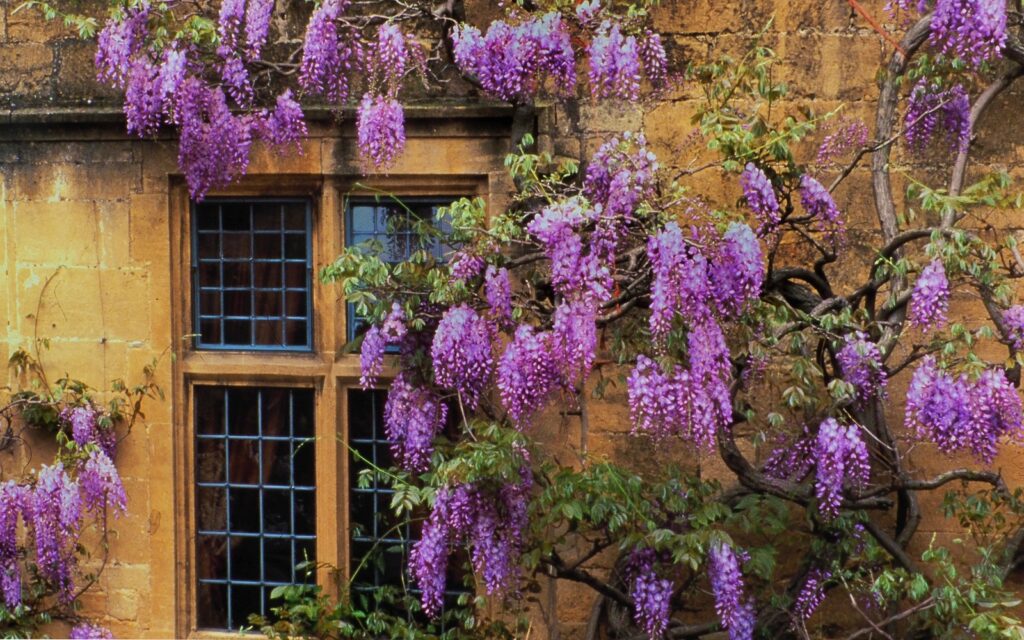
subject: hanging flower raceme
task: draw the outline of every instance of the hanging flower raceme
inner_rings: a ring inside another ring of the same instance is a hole
[[[274,110],[269,112],[264,111],[258,122],[260,136],[272,144],[279,146],[294,145],[295,151],[302,153],[301,140],[307,136],[307,128],[301,106],[294,98],[291,89],[287,89],[277,97]]]
[[[499,361],[497,371],[497,387],[512,424],[521,429],[526,426],[528,419],[546,403],[550,394],[554,391],[560,381],[559,364],[553,356],[552,334],[548,332],[537,332],[533,327],[524,324],[519,326],[512,341],[508,346]]]
[[[85,507],[94,513],[101,514],[109,507],[113,508],[116,515],[121,515],[127,512],[127,496],[120,476],[112,461],[102,449],[93,449],[79,471],[78,480],[81,487]]]
[[[197,78],[188,78],[175,93],[175,119],[180,128],[178,163],[183,170],[192,198],[199,200],[212,188],[223,186],[236,176],[244,173],[247,167],[252,139],[251,123],[250,119],[232,114],[223,91],[219,88],[211,88]]]
[[[75,552],[81,520],[81,499],[78,483],[71,479],[60,462],[54,465],[42,467],[39,471],[35,487],[27,499],[28,507],[26,511],[35,534],[36,562],[41,576],[57,587],[61,600],[68,603],[73,595],[72,571],[76,563]]]
[[[576,7],[576,15],[578,20],[582,25],[587,26],[592,24],[601,11],[601,4],[600,0],[580,0]]]
[[[815,489],[820,513],[827,519],[832,519],[838,516],[841,504],[844,487],[865,487],[870,479],[870,466],[867,448],[860,435],[860,428],[857,424],[841,425],[834,418],[829,418],[820,424],[814,448],[814,457],[816,465]]]
[[[550,78],[557,92],[569,94],[575,89],[576,80],[574,55],[568,30],[559,12],[551,12],[513,25],[500,20],[491,23],[485,35],[471,25],[459,25],[452,33],[455,62],[463,71],[475,77],[486,92],[504,101],[523,102],[530,100],[543,88],[545,78]]]
[[[499,268],[490,265],[486,268],[484,291],[486,300],[496,321],[501,325],[506,325],[512,321],[512,300],[511,285],[508,271],[505,267]]]
[[[221,47],[230,50],[237,48],[241,26],[245,17],[246,7],[246,0],[222,0],[218,18],[218,34]]]
[[[245,20],[245,52],[249,60],[255,60],[259,58],[268,35],[275,0],[247,0]]]
[[[858,400],[863,403],[873,397],[884,397],[887,380],[887,375],[882,363],[881,353],[877,343],[871,341],[867,335],[859,330],[846,336],[843,345],[836,354],[842,378],[856,389]]]
[[[371,84],[385,95],[391,98],[395,97],[405,73],[409,65],[410,57],[409,48],[406,37],[397,24],[389,22],[384,24],[378,29],[376,41],[368,53],[367,67]]]
[[[355,37],[340,37],[337,21],[350,4],[350,0],[324,0],[313,12],[306,30],[299,73],[299,84],[307,93],[325,96],[329,101],[339,104],[347,100],[349,88],[347,74],[352,68],[357,58],[357,41]]]
[[[1008,333],[1007,339],[1009,340],[1012,348],[1018,351],[1024,350],[1024,305],[1016,305],[1003,312],[1003,322],[1007,329]]]
[[[808,174],[804,174],[801,178],[800,187],[801,203],[809,215],[813,218],[817,229],[826,234],[830,242],[834,244],[841,244],[845,238],[845,222],[831,195],[823,185]]]
[[[797,482],[802,482],[812,471],[814,464],[814,457],[815,439],[805,425],[800,433],[793,439],[781,434],[774,443],[761,470],[769,477]]]
[[[94,61],[100,81],[109,83],[120,88],[124,88],[128,72],[132,66],[132,61],[138,52],[142,50],[147,30],[147,22],[150,16],[150,8],[146,2],[129,9],[122,19],[108,19],[97,38],[97,48]]]
[[[605,20],[598,29],[589,46],[588,54],[590,61],[589,77],[591,93],[595,98],[606,98],[613,97],[633,103],[639,99],[641,75],[640,48],[634,35],[623,35],[619,24]]]
[[[743,557],[735,552],[730,545],[719,542],[711,546],[708,556],[708,569],[711,586],[715,601],[715,608],[723,626],[728,630],[730,640],[752,640],[755,621],[754,602],[746,596],[740,564]]]
[[[641,549],[633,552],[630,556],[626,569],[627,582],[631,584],[630,595],[634,603],[634,621],[652,638],[661,638],[667,627],[670,613],[673,584],[671,580],[657,576],[655,568],[656,553],[650,549]]]
[[[595,217],[596,213],[584,200],[575,197],[547,206],[527,226],[527,230],[543,245],[545,254],[551,262],[551,280],[556,291],[567,298],[589,300],[597,302],[606,300],[610,295],[612,284],[611,274],[608,268],[593,251],[585,252],[583,239],[577,230]]]
[[[912,293],[908,318],[909,322],[913,325],[927,331],[945,327],[950,293],[949,284],[942,259],[936,258],[922,270],[916,282]]]
[[[364,335],[360,353],[361,374],[360,384],[363,389],[368,389],[376,385],[377,379],[383,371],[384,355],[388,345],[396,345],[406,336],[407,330],[404,311],[398,302],[393,302],[391,310],[381,326],[371,326]]]
[[[653,196],[657,185],[656,176],[659,166],[656,155],[648,150],[646,138],[642,133],[624,132],[621,138],[616,137],[603,144],[595,153],[588,166],[584,182],[584,195],[593,205],[601,207],[601,218],[609,223],[618,225],[632,220],[638,205],[645,199]]]
[[[974,381],[965,374],[957,378],[940,368],[934,358],[929,355],[914,373],[907,393],[906,426],[915,430],[919,437],[933,441],[944,454],[966,449],[985,462],[991,462],[998,452],[998,441],[1004,437],[1020,437],[1022,433],[1022,409],[1019,394],[1000,369],[987,369]]]
[[[424,525],[421,539],[414,544],[410,556],[411,573],[422,592],[421,600],[424,612],[433,617],[439,614],[442,606],[449,558],[452,546],[468,542],[471,546],[470,555],[474,570],[489,595],[509,589],[518,576],[517,567],[526,520],[526,506],[531,477],[525,468],[518,483],[505,484],[496,491],[487,490],[476,484],[465,484],[439,489],[431,514]]]
[[[478,255],[464,251],[458,251],[453,256],[449,266],[452,280],[457,281],[466,281],[478,276],[485,266],[485,262],[483,258]]]
[[[777,197],[770,181],[764,171],[752,163],[748,163],[745,168],[740,180],[744,195],[748,205],[759,222],[757,235],[761,236],[772,232],[778,225],[781,220],[781,215]]]
[[[19,564],[17,541],[19,515],[25,513],[28,506],[26,488],[10,480],[0,485],[0,591],[7,609],[12,610],[21,603],[21,573]]]
[[[111,640],[113,637],[112,633],[107,628],[90,623],[81,623],[71,628],[69,636],[69,640]]]
[[[726,317],[734,317],[743,312],[748,305],[759,297],[766,274],[766,268],[761,247],[753,231],[747,225],[735,222],[730,224],[717,248],[716,254],[709,268],[711,291],[721,314]]]
[[[826,168],[834,166],[840,158],[852,151],[866,147],[868,139],[868,128],[861,120],[849,118],[842,118],[824,138],[818,149],[815,162],[820,168]]]
[[[690,377],[693,385],[701,391],[697,394],[691,392],[689,409],[694,426],[693,433],[698,441],[710,446],[717,428],[730,424],[732,416],[732,405],[730,388],[732,380],[730,352],[720,325],[713,319],[709,317],[694,324],[690,329],[687,338]]]
[[[660,233],[648,239],[647,253],[653,267],[653,279],[651,287],[651,304],[650,329],[656,341],[663,341],[667,336],[677,314],[689,320],[701,318],[709,313],[707,303],[711,295],[707,261],[701,253],[686,241],[677,223],[670,221]]]
[[[1005,0],[937,0],[931,26],[930,43],[945,54],[957,57],[976,69],[984,63],[997,58],[1007,43],[1007,12]]]
[[[357,139],[361,157],[365,164],[367,170],[372,167],[379,170],[390,168],[404,149],[406,141],[405,130],[404,110],[400,102],[395,99],[380,95],[365,94],[357,109]]]
[[[491,330],[487,321],[469,306],[463,304],[446,311],[437,328],[431,348],[435,379],[438,385],[457,392],[470,409],[475,409],[482,393],[489,383],[493,364],[491,341]]]
[[[711,384],[704,383],[688,371],[676,365],[670,374],[665,374],[656,362],[642,355],[637,358],[637,364],[627,380],[627,386],[633,433],[645,433],[656,440],[676,434],[708,451],[713,445],[717,428],[723,424],[721,389],[710,379]]]
[[[554,313],[552,334],[553,338],[554,357],[560,364],[565,385],[573,388],[587,379],[595,361],[597,349],[597,313],[593,303],[586,301],[570,301],[559,304]]]
[[[825,599],[825,585],[832,576],[831,571],[815,568],[808,572],[794,605],[793,611],[799,620],[807,621]]]
[[[399,374],[389,388],[384,411],[384,422],[385,432],[390,443],[392,456],[400,467],[408,471],[421,472],[429,468],[430,460],[433,453],[433,439],[443,428],[447,419],[448,407],[426,388],[417,387],[410,383],[404,374]]]
[[[910,94],[905,115],[905,134],[908,145],[918,151],[923,151],[935,137],[936,132],[940,130],[944,131],[952,151],[961,152],[968,148],[971,136],[970,99],[965,89],[960,85],[945,89],[923,77],[914,87]]]

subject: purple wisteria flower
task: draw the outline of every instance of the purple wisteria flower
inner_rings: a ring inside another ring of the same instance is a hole
[[[85,462],[81,467],[78,478],[82,493],[84,504],[87,509],[98,514],[105,512],[108,507],[113,508],[115,515],[122,515],[127,512],[127,496],[120,476],[112,461],[102,449],[93,449]]]
[[[466,281],[478,276],[485,266],[485,261],[481,256],[464,251],[458,251],[453,256],[450,263],[451,278],[456,281]]]
[[[824,168],[834,166],[838,159],[854,150],[862,148],[867,144],[869,132],[867,127],[862,120],[850,118],[843,118],[837,124],[833,126],[830,133],[825,136],[818,149],[815,162],[820,167]]]
[[[605,98],[614,97],[625,101],[634,102],[639,99],[641,74],[641,64],[639,47],[636,37],[632,35],[624,35],[619,24],[605,20],[598,29],[590,44],[588,51],[590,62],[589,78],[591,93],[595,98]]]
[[[844,241],[846,232],[844,219],[828,190],[819,182],[808,174],[804,174],[801,178],[800,187],[801,203],[808,214],[814,218],[816,228],[827,235],[830,242],[834,244],[840,244]]]
[[[95,624],[83,622],[75,626],[70,630],[69,640],[112,640],[113,636],[109,629]]]
[[[937,0],[931,26],[930,43],[944,54],[958,57],[974,68],[979,67],[985,62],[996,58],[1007,43],[1007,10],[1005,0]]]
[[[955,152],[963,152],[968,148],[971,136],[971,105],[969,96],[963,86],[956,85],[948,89],[944,89],[926,78],[922,78],[911,91],[905,116],[905,134],[908,145],[918,151],[924,150],[935,137],[936,132],[940,130],[944,131],[951,150]]]
[[[94,62],[97,69],[99,80],[123,88],[133,58],[143,48],[150,11],[148,4],[143,3],[138,6],[128,9],[125,16],[120,20],[112,18],[107,21],[97,37],[97,48]]]
[[[708,569],[711,586],[715,601],[715,608],[723,626],[728,630],[730,640],[752,640],[755,621],[754,601],[746,596],[740,564],[742,557],[734,551],[730,545],[719,542],[711,546],[708,556]]]
[[[597,313],[594,305],[586,301],[571,301],[560,304],[554,312],[552,334],[555,359],[559,362],[563,373],[563,380],[566,386],[573,387],[585,381],[589,375],[596,358],[597,348]]]
[[[35,534],[36,562],[40,576],[57,586],[61,600],[66,603],[72,598],[74,590],[72,578],[73,569],[76,563],[75,552],[81,521],[81,500],[79,486],[66,472],[61,463],[44,467],[39,470],[35,487],[27,498],[27,515]]]
[[[447,310],[438,325],[431,348],[435,379],[438,385],[457,392],[468,407],[475,409],[482,393],[489,383],[493,364],[491,344],[491,330],[488,322],[469,306],[463,304]]]
[[[602,8],[600,0],[581,0],[576,7],[576,15],[579,22],[585,26],[590,25],[600,13]]]
[[[246,4],[245,25],[245,51],[248,59],[253,60],[258,59],[261,53],[269,32],[270,23],[274,7],[274,0],[248,0]]]
[[[21,572],[19,564],[17,541],[19,515],[26,514],[28,490],[14,481],[10,480],[0,485],[0,590],[3,596],[4,603],[8,609],[13,609],[21,603]]]
[[[647,141],[644,134],[626,131],[621,137],[615,137],[600,146],[588,165],[584,182],[584,195],[595,207],[600,206],[602,210],[601,217],[617,224],[633,220],[637,206],[642,200],[652,196],[656,189],[656,173],[659,166],[656,155],[647,148]]]
[[[512,102],[527,102],[543,88],[545,78],[550,78],[557,92],[568,94],[575,90],[576,80],[574,55],[568,29],[559,13],[551,12],[541,16],[533,17],[516,24],[498,20],[491,23],[485,35],[473,26],[460,25],[452,32],[453,50],[456,64],[465,72],[475,77],[486,92],[502,100]]]
[[[906,428],[915,430],[918,436],[933,442],[946,454],[967,449],[983,462],[991,462],[998,453],[998,441],[1005,436],[1019,438],[1022,433],[1022,408],[1019,394],[1000,369],[987,369],[974,381],[965,374],[957,378],[939,367],[935,359],[929,355],[914,373],[907,393],[906,416]]]
[[[421,539],[414,544],[410,556],[411,573],[422,592],[421,600],[425,613],[432,617],[438,615],[442,606],[449,556],[453,545],[469,542],[471,546],[470,556],[474,570],[489,595],[508,589],[518,576],[517,566],[526,520],[527,499],[532,479],[528,470],[523,468],[519,483],[504,484],[496,491],[489,491],[474,483],[442,488],[438,491],[432,511],[424,526]]]
[[[505,267],[499,268],[489,265],[485,273],[485,298],[492,311],[493,316],[500,325],[508,325],[512,320],[512,300],[511,285],[508,271]]]
[[[576,230],[596,217],[597,212],[588,206],[585,200],[576,197],[546,206],[527,226],[527,230],[543,245],[545,254],[551,262],[551,279],[556,291],[567,298],[603,301],[609,297],[612,286],[611,274],[608,266],[601,261],[594,251],[586,252],[582,235]]]
[[[701,318],[709,313],[707,306],[711,293],[707,260],[697,249],[686,241],[677,223],[671,222],[665,226],[664,230],[648,239],[647,253],[652,265],[654,275],[651,287],[651,308],[650,325],[651,333],[657,341],[663,341],[671,329],[674,318],[678,315],[690,320]]]
[[[201,200],[210,189],[225,185],[236,176],[244,173],[248,165],[250,147],[252,140],[251,121],[247,118],[233,115],[221,88],[212,88],[195,77],[186,79],[175,93],[175,119],[180,128],[178,163],[184,172],[193,199]]]
[[[855,387],[858,400],[863,403],[873,397],[884,397],[887,380],[887,375],[882,363],[881,353],[877,343],[871,341],[867,335],[859,330],[846,336],[844,344],[836,354],[837,359],[843,379]]]
[[[841,504],[844,487],[865,487],[870,479],[870,467],[867,448],[860,435],[860,428],[857,424],[841,425],[834,418],[829,418],[820,424],[814,448],[814,458],[816,462],[815,493],[818,499],[818,509],[824,518],[833,519],[838,516]]]
[[[832,578],[832,572],[814,567],[807,575],[795,602],[793,611],[799,620],[807,621],[825,599],[825,584]]]
[[[627,387],[633,434],[644,433],[657,440],[672,435],[678,435],[706,450],[713,446],[716,430],[721,424],[721,388],[713,377],[707,385],[690,372],[677,365],[673,369],[670,374],[665,374],[656,362],[642,355],[637,357],[637,364],[627,380]]]
[[[717,303],[719,312],[725,317],[735,317],[742,313],[748,305],[759,297],[766,274],[766,267],[760,243],[751,228],[744,224],[734,222],[730,224],[717,249],[717,254],[708,268],[713,298]]]
[[[404,110],[401,104],[398,100],[380,95],[365,94],[357,109],[357,139],[361,157],[368,170],[371,166],[376,169],[383,170],[390,168],[404,149],[406,144]]]
[[[294,145],[294,149],[301,154],[301,140],[307,136],[307,128],[303,112],[300,105],[294,98],[291,89],[287,89],[277,97],[274,110],[269,112],[265,111],[262,118],[259,122],[260,130],[260,136],[272,144],[282,147],[289,145]]]
[[[777,197],[770,181],[764,171],[752,163],[748,163],[741,176],[741,186],[748,205],[760,223],[756,233],[760,236],[770,233],[776,228],[781,219],[781,215]]]
[[[560,380],[559,364],[552,356],[552,335],[548,332],[537,332],[533,327],[523,324],[518,327],[512,340],[499,360],[497,371],[497,386],[504,406],[513,425],[520,429],[525,426],[529,418],[545,404]]]
[[[631,583],[630,595],[634,602],[634,621],[652,638],[660,638],[667,628],[669,617],[673,584],[671,580],[657,576],[655,568],[656,553],[650,549],[639,549],[631,553],[626,569],[627,582]]]
[[[922,270],[915,284],[911,297],[908,319],[911,324],[926,331],[943,328],[947,321],[947,315],[950,293],[950,289],[942,259],[936,258]]]
[[[299,83],[303,90],[313,95],[322,95],[332,102],[340,104],[347,99],[349,89],[347,72],[351,70],[357,58],[358,46],[355,36],[342,38],[339,32],[337,20],[350,4],[350,0],[324,0],[313,13],[307,27],[300,66]]]
[[[376,385],[377,380],[383,370],[386,341],[380,328],[372,325],[365,333],[361,344],[360,357],[361,373],[360,384],[363,389],[368,389]]]
[[[1003,312],[1003,321],[1008,331],[1008,339],[1013,349],[1019,351],[1024,350],[1024,305],[1016,305]]]
[[[385,432],[390,443],[392,455],[398,465],[407,471],[421,472],[428,469],[433,450],[433,439],[443,428],[447,419],[448,407],[426,388],[416,387],[410,383],[405,375],[400,373],[390,385],[384,411],[384,420]]]

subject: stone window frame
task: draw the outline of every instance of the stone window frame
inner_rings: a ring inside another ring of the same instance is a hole
[[[173,367],[175,496],[176,636],[207,639],[237,637],[235,632],[197,628],[196,524],[195,519],[195,423],[193,390],[194,385],[300,387],[314,389],[317,538],[317,561],[340,568],[342,577],[348,574],[350,563],[348,501],[349,490],[348,431],[348,390],[359,388],[359,354],[346,352],[348,336],[347,306],[335,287],[319,284],[315,277],[321,267],[339,255],[345,246],[346,200],[350,197],[366,198],[389,192],[401,197],[443,197],[457,194],[488,199],[492,195],[491,177],[486,174],[384,176],[370,179],[353,176],[276,174],[248,176],[238,184],[213,193],[209,197],[250,198],[270,197],[309,198],[312,210],[311,241],[314,281],[312,293],[313,319],[312,351],[305,352],[197,350],[189,338],[193,331],[191,252],[191,203],[186,186],[180,180],[171,183],[168,199],[170,213],[172,334],[175,338]],[[339,582],[327,567],[317,571],[317,582],[328,595],[338,596]],[[386,367],[379,386],[385,386],[396,372]]]

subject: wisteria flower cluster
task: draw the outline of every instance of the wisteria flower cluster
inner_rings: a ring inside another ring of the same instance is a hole
[[[656,570],[656,553],[650,549],[641,549],[633,552],[630,556],[626,569],[627,580],[631,585],[630,594],[634,603],[634,621],[652,638],[661,638],[667,627],[671,609],[671,600],[673,589],[673,581],[659,576]]]
[[[392,306],[391,310],[382,325],[371,326],[364,335],[360,352],[361,375],[360,384],[363,389],[368,389],[376,385],[377,381],[383,370],[385,353],[387,346],[399,344],[407,334],[404,309],[396,302]]]
[[[1007,328],[1009,333],[1009,338],[1012,348],[1018,351],[1024,350],[1024,305],[1016,305],[1006,310],[1003,314],[1003,321]]]
[[[512,102],[527,102],[544,88],[545,79],[549,77],[557,92],[571,92],[576,86],[575,60],[568,28],[560,13],[551,12],[540,16],[528,18],[515,24],[499,20],[492,22],[484,35],[478,28],[468,25],[461,25],[452,32],[455,61],[463,71],[475,77],[486,92],[502,100]]]
[[[503,403],[513,424],[520,428],[524,427],[531,416],[546,404],[549,396],[558,386],[560,379],[558,364],[552,356],[552,333],[536,331],[531,325],[522,324],[516,330],[512,341],[501,356],[497,370],[497,385]]]
[[[924,150],[935,137],[936,131],[944,131],[951,150],[958,152],[967,151],[971,137],[971,105],[969,96],[963,86],[958,84],[945,89],[926,78],[922,78],[911,91],[905,116],[905,134],[908,145],[919,151]]]
[[[867,335],[859,330],[846,336],[843,346],[837,351],[836,356],[844,380],[854,386],[859,400],[864,402],[873,397],[884,397],[887,380],[887,374],[882,362],[882,355],[877,343],[871,341]]]
[[[384,420],[385,432],[390,445],[392,455],[398,466],[409,471],[422,472],[428,468],[433,451],[433,439],[445,426],[448,414],[448,406],[427,388],[411,384],[404,373],[400,373],[390,385],[384,411]]]
[[[815,162],[821,169],[835,166],[839,159],[853,151],[861,149],[867,145],[868,137],[868,129],[862,120],[852,118],[843,118],[837,124],[833,126],[831,132],[826,135],[819,146]]]
[[[1007,38],[1007,9],[1005,0],[936,0],[934,16],[931,23],[930,43],[943,53],[957,57],[973,67],[978,68],[984,63],[997,57],[1006,44]]]
[[[422,592],[423,611],[432,617],[440,614],[446,584],[449,558],[454,547],[468,543],[471,548],[471,561],[488,595],[511,589],[518,576],[516,565],[525,525],[528,496],[532,481],[528,470],[524,469],[519,482],[504,484],[495,490],[476,483],[445,487],[439,490],[430,516],[424,525],[421,538],[413,546],[410,558],[411,573]]]
[[[450,390],[458,392],[461,399],[469,408],[476,408],[482,393],[489,384],[493,367],[493,357],[491,345],[493,331],[489,323],[473,309],[463,304],[446,311],[437,328],[431,348],[435,379],[438,385]]]
[[[967,449],[982,461],[991,462],[997,453],[997,442],[1004,437],[1019,437],[1022,432],[1022,407],[1019,395],[1002,370],[987,369],[975,380],[965,374],[955,377],[939,367],[933,356],[924,359],[912,378],[907,394],[906,425],[921,437],[933,441],[944,454]]]
[[[844,241],[846,232],[845,221],[830,193],[819,181],[805,173],[801,178],[800,187],[801,204],[813,219],[818,230],[824,233],[831,243],[840,245]]]
[[[71,628],[69,635],[69,640],[111,640],[113,636],[109,629],[92,623],[81,623]]]
[[[816,567],[809,571],[797,596],[794,611],[798,619],[803,621],[807,621],[824,600],[826,596],[825,585],[832,577],[831,571]]]
[[[912,293],[908,318],[911,324],[925,330],[941,329],[946,323],[950,293],[949,284],[942,259],[933,259],[921,272],[916,282]]]
[[[511,323],[513,317],[511,284],[508,269],[503,267],[499,268],[489,264],[485,273],[485,299],[489,306],[494,319],[498,324],[503,326]]]
[[[740,563],[745,558],[741,553],[737,553],[730,545],[720,542],[712,545],[708,555],[708,572],[715,603],[715,608],[720,620],[729,633],[730,640],[752,640],[756,617],[753,601],[746,595]]]
[[[752,163],[747,163],[741,177],[741,186],[748,205],[759,222],[757,235],[762,236],[772,232],[778,225],[781,220],[781,214],[777,196],[771,183],[764,171]]]
[[[820,424],[813,452],[816,464],[815,490],[818,500],[818,509],[825,518],[834,518],[838,515],[845,487],[865,487],[870,479],[870,466],[867,448],[860,434],[860,428],[857,424],[842,425],[833,418],[829,418]]]

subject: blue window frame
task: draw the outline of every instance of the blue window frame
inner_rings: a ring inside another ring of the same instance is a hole
[[[295,566],[304,560],[316,560],[316,503],[314,440],[314,395],[311,389],[195,386],[196,478],[195,486],[196,528],[197,625],[203,629],[236,629],[247,623],[248,614],[268,614],[270,606],[270,594],[275,586],[302,583],[305,577]]]
[[[212,350],[309,351],[312,347],[312,225],[311,202],[301,199],[210,199],[192,206],[192,256],[194,328],[196,348]]]
[[[438,209],[448,206],[461,196],[445,196],[441,197],[379,198],[348,198],[345,214],[345,235],[346,247],[374,241],[378,242],[382,251],[381,260],[393,264],[407,260],[415,250],[420,249],[419,238],[413,229],[415,221],[431,220],[443,236],[451,230],[447,219],[438,219]],[[355,339],[365,323],[365,319],[357,315],[354,305],[349,304],[348,309],[347,335],[350,341]],[[442,260],[452,249],[448,244],[435,241],[427,248],[438,260]]]

